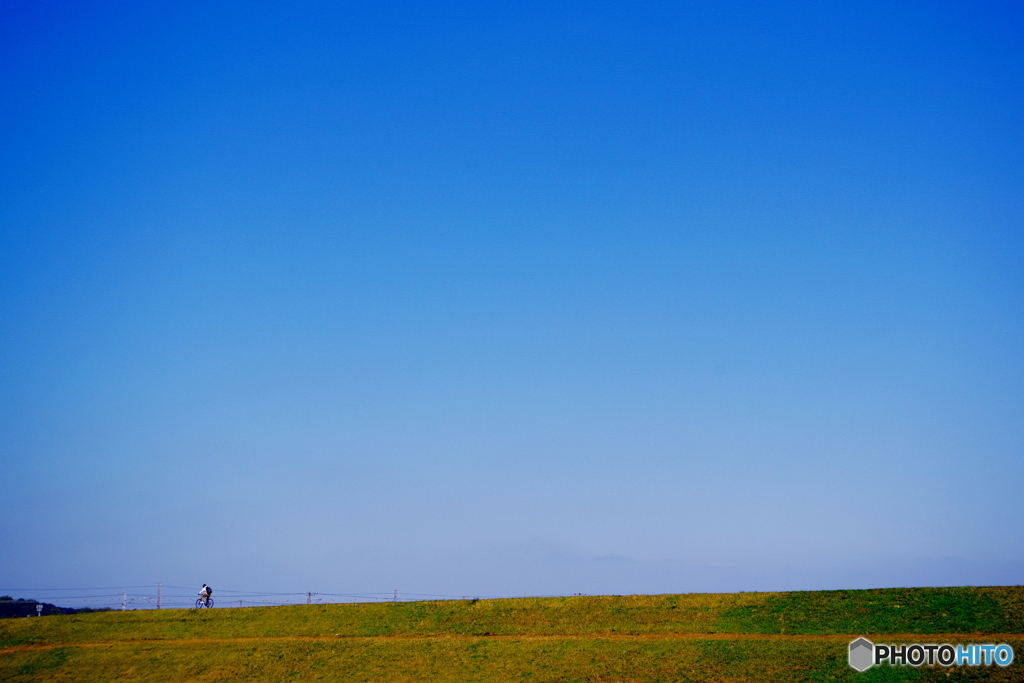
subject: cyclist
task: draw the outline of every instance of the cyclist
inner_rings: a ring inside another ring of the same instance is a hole
[[[204,583],[201,590],[198,594],[203,601],[208,608],[210,605],[210,598],[212,594],[212,590],[209,586]]]

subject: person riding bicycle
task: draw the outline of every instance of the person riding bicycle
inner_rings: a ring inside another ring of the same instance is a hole
[[[204,583],[201,590],[198,595],[208,607],[210,603],[210,598],[212,595],[212,590],[209,586]]]

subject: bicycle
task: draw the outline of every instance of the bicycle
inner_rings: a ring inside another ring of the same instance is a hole
[[[196,600],[195,608],[211,608],[214,606],[214,602],[212,598],[205,598],[201,597]]]

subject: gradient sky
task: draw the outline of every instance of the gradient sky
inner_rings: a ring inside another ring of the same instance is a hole
[[[502,595],[645,593],[1024,583],[1024,10],[1013,2],[567,3],[5,2],[0,7],[0,285],[0,588],[111,586],[156,583],[267,590]]]

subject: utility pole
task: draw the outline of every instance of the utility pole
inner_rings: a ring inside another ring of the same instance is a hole
[[[122,592],[122,604],[121,608],[124,612],[127,608],[127,596],[126,592]]]
[[[162,591],[162,583],[157,583],[156,609],[161,609]]]

